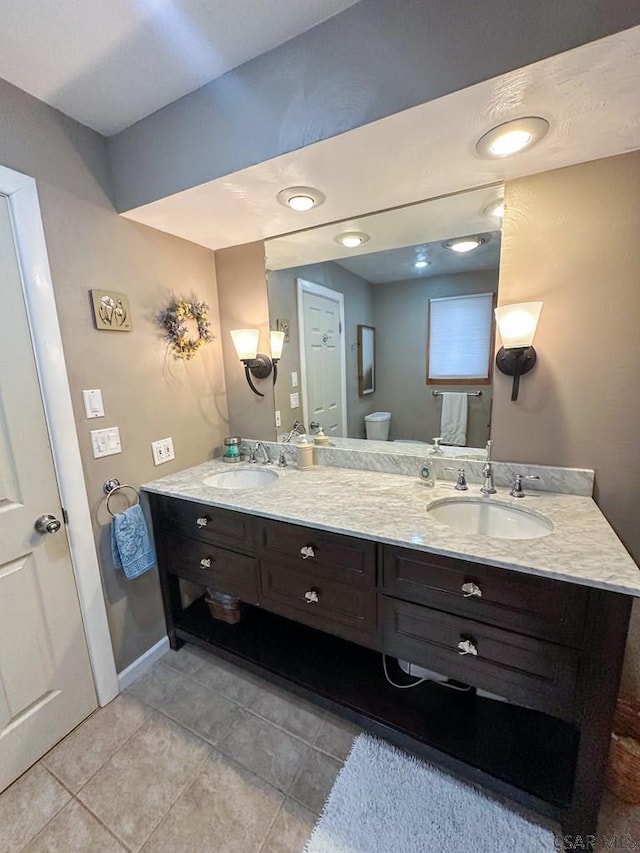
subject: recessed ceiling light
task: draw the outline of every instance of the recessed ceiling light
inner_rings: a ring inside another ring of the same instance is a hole
[[[419,259],[421,260],[417,260],[414,264],[415,269],[421,269],[426,268],[429,264],[428,260],[423,259]]]
[[[485,215],[494,217],[494,218],[502,220],[504,216],[504,199],[498,199],[485,207],[482,212]]]
[[[450,240],[443,243],[443,247],[459,253],[465,253],[473,250],[486,243],[488,238],[474,235]]]
[[[337,242],[346,248],[355,248],[366,242],[370,239],[369,235],[362,232],[357,232],[345,232],[335,237],[336,242]]]
[[[307,211],[322,204],[325,199],[325,195],[318,190],[311,187],[299,186],[285,188],[277,194],[277,200],[285,206],[297,211]]]
[[[476,151],[481,157],[490,158],[502,158],[510,156],[531,146],[541,140],[549,130],[550,125],[546,119],[539,117],[524,117],[501,124],[486,133],[476,142]]]

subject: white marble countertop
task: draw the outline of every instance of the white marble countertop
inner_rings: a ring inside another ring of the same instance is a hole
[[[417,477],[324,466],[303,472],[291,467],[251,465],[245,462],[233,466],[214,460],[145,484],[142,488],[147,491],[357,537],[480,562],[517,571],[549,577],[640,597],[640,571],[592,499],[587,497],[538,491],[520,499],[510,497],[506,488],[499,488],[498,493],[483,500],[502,503],[543,515],[554,523],[554,530],[545,537],[524,540],[502,539],[462,533],[435,520],[426,509],[431,502],[443,497],[480,498],[479,485],[471,483],[467,492],[455,491],[453,482],[439,481],[431,488],[423,484]],[[274,483],[255,490],[215,488],[204,484],[203,479],[219,471],[267,467],[279,475]]]

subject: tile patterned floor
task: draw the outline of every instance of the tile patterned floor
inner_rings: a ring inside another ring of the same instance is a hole
[[[358,729],[193,646],[177,652],[170,652],[146,675],[105,708],[98,710],[0,796],[0,852],[5,853],[264,853],[301,853]],[[627,807],[606,793],[598,828],[602,838],[634,839],[640,849],[640,807]]]
[[[185,647],[178,652],[170,652],[154,668],[109,705],[97,711],[0,796],[0,852],[5,853],[126,853],[299,853],[310,833],[358,729],[195,647]]]

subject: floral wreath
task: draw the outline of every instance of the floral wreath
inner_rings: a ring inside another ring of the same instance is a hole
[[[190,302],[177,297],[170,306],[157,315],[157,320],[163,327],[165,331],[164,337],[168,340],[173,351],[174,357],[187,360],[192,359],[202,345],[212,341],[214,336],[209,331],[209,323],[207,317],[208,305],[203,302]],[[198,338],[188,338],[188,331],[185,320],[193,320],[197,323]]]

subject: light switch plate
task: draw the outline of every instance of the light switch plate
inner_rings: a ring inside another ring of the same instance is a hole
[[[281,415],[280,410],[276,410],[275,413],[275,426],[277,427],[281,427]]]
[[[82,390],[83,399],[87,419],[105,416],[102,397],[100,389]]]
[[[291,386],[294,388],[298,387],[298,375],[296,371],[291,372]]]
[[[91,431],[91,439],[94,459],[110,455],[121,453],[121,445],[118,426],[104,429]]]
[[[289,395],[290,397],[290,409],[294,409],[299,407],[299,395],[297,392]]]
[[[168,437],[151,443],[153,457],[154,463],[156,466],[175,459],[175,455],[172,438]]]

